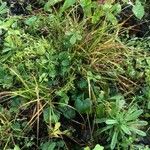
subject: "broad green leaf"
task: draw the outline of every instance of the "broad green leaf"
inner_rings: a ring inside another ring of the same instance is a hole
[[[55,150],[56,144],[55,142],[47,142],[45,143],[41,146],[41,149],[43,150]]]
[[[78,82],[78,87],[82,89],[84,89],[88,87],[87,82],[86,80],[82,79],[79,81]]]
[[[60,91],[62,90],[56,92],[56,94],[60,97],[59,100],[60,104],[61,102],[60,106],[66,106],[67,103],[68,105],[69,99],[69,98],[65,91]]]
[[[12,87],[13,83],[13,76],[9,75],[7,71],[2,67],[0,67],[0,85],[4,86],[2,87],[5,88],[10,89],[8,88]]]
[[[117,4],[114,4],[112,8],[113,14],[118,15],[116,14],[120,13],[122,9],[121,10],[121,5],[119,3],[115,3]]]
[[[7,3],[5,2],[4,1],[0,7],[0,15],[4,14],[9,10],[5,7],[7,7]]]
[[[0,29],[3,29],[8,30],[15,21],[13,18],[11,19],[10,19],[6,21],[1,24],[0,25]]]
[[[28,17],[25,21],[25,24],[30,26],[34,25],[36,20],[37,20],[37,16],[33,16],[29,18]]]
[[[63,106],[60,108],[60,110],[64,116],[68,119],[73,119],[74,118],[76,114],[75,110],[69,107]]]
[[[142,108],[141,110],[137,110],[131,113],[126,116],[126,120],[129,121],[136,120],[143,112]]]
[[[111,13],[108,12],[106,15],[108,21],[109,21],[114,25],[116,25],[118,22],[116,18],[113,13],[109,12]]]
[[[75,102],[75,107],[77,110],[78,111],[81,113],[89,113],[91,108],[92,104],[91,100],[88,98],[84,100],[83,100],[79,98],[77,98]]]
[[[77,32],[76,36],[77,40],[81,41],[80,40],[82,39],[82,35],[81,37],[80,33]]]
[[[113,5],[109,3],[105,3],[102,7],[104,11],[109,13],[110,11],[111,13],[111,9]]]
[[[83,9],[85,16],[91,16],[92,13],[91,12],[92,5],[91,0],[80,0],[80,4]]]
[[[101,118],[99,119],[95,119],[95,123],[98,123],[96,124],[101,123],[102,123],[106,122],[106,119],[105,118]],[[107,125],[107,127],[108,127],[108,126]]]
[[[41,44],[43,43],[38,42],[40,43],[35,44],[36,51],[38,55],[44,55],[46,51],[46,49],[44,45]]]
[[[148,109],[150,109],[150,100],[148,103]]]
[[[118,123],[117,120],[109,119],[107,121],[106,119],[106,124],[110,125],[113,124],[117,124]]]
[[[12,130],[20,132],[22,132],[20,124],[17,122],[15,124],[14,122],[11,126]]]
[[[61,13],[65,11],[67,9],[75,4],[76,0],[65,0],[65,1],[61,9]]]
[[[51,13],[51,7],[58,3],[59,2],[63,1],[61,0],[47,0],[49,1],[45,3],[47,4],[44,5],[44,10],[46,11],[50,11]]]
[[[72,35],[70,39],[70,42],[73,46],[76,42],[76,40],[77,40],[75,35]]]
[[[134,128],[130,128],[131,131],[141,136],[146,136],[146,133],[138,129]]]
[[[60,121],[59,123],[58,121],[55,125],[54,129],[55,131],[59,130],[59,129],[61,125]]]
[[[66,32],[65,34],[70,37],[70,42],[73,46],[75,44],[78,39],[79,42],[82,38],[80,31],[68,31],[70,32]]]
[[[139,127],[141,126],[145,126],[149,124],[148,123],[147,121],[134,121],[130,123],[131,125]]]
[[[97,105],[96,108],[96,113],[98,118],[106,117],[105,116],[105,109],[104,104],[101,104],[101,103]]]
[[[96,9],[92,17],[92,23],[95,24],[99,21],[100,17],[102,17],[104,15],[104,11],[99,10],[101,9]]]
[[[111,141],[111,146],[110,144],[111,150],[113,150],[114,149],[117,143],[118,137],[118,133],[120,132],[115,130]]]
[[[124,132],[125,133],[129,135],[131,135],[131,133],[128,127],[124,125],[121,125],[121,128]]]
[[[88,146],[83,149],[85,150],[90,150],[90,147]]]
[[[122,109],[123,108],[125,104],[125,100],[119,100],[121,101],[116,101],[116,104],[118,102],[117,108],[118,107],[120,109]]]
[[[93,150],[104,150],[104,147],[99,145],[98,143],[94,148]]]
[[[49,135],[55,137],[59,137],[60,135],[64,133],[64,135],[67,131],[67,130],[62,132],[60,129],[61,124],[62,123],[59,122],[55,123],[54,129],[53,127],[52,130],[50,126],[49,128],[50,130],[49,131]]]
[[[20,146],[15,145],[14,150],[22,150],[18,147]]]
[[[51,109],[53,108],[45,108],[43,112],[44,121],[47,123],[54,123],[59,121],[60,114],[55,112],[53,112],[55,111]]]
[[[116,105],[118,109],[119,107],[119,110],[123,108],[125,104],[125,102],[124,98],[121,94],[117,94],[119,95],[116,95],[110,98],[116,100]]]
[[[130,106],[126,114],[127,118],[128,116],[129,115],[135,112],[136,110],[137,112],[137,107],[133,106],[131,108]]]
[[[56,144],[57,143],[52,142],[54,143],[52,143],[48,146],[48,150],[55,150]]]
[[[139,0],[136,0],[135,5],[134,4],[132,10],[134,14],[138,19],[142,19],[142,18],[144,15],[145,14],[144,7]]]

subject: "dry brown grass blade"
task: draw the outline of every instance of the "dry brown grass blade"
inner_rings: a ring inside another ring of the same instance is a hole
[[[48,104],[46,103],[42,105],[40,101],[39,105],[39,109],[37,111],[37,105],[36,105],[34,110],[33,111],[32,117],[31,118],[28,122],[26,126],[25,126],[23,130],[26,130],[29,126],[32,127],[32,125],[36,122],[38,117],[40,117],[40,116],[43,112],[43,108]]]
[[[10,91],[2,91],[4,92],[0,92],[0,101],[3,97],[7,96],[5,97],[13,95],[14,93]]]

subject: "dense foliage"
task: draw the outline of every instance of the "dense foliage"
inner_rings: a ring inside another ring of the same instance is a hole
[[[110,0],[99,0],[95,1],[87,0],[40,0],[34,1],[30,0],[26,1],[22,0],[5,0],[0,2],[0,149],[9,150],[26,150],[30,149],[49,150],[107,150],[111,149],[122,150],[149,150],[150,140],[150,64],[149,9],[150,3],[141,0],[132,1],[124,0],[120,1]]]

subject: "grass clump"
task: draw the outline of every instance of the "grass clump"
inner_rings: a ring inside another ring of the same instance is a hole
[[[148,44],[142,50],[142,46],[132,47],[141,40],[121,40],[120,34],[121,24],[119,24],[116,17],[121,11],[121,4],[115,3],[102,5],[97,2],[90,2],[88,6],[84,1],[79,2],[66,0],[63,4],[48,1],[39,11],[35,10],[29,15],[15,16],[17,15],[8,15],[6,10],[1,16],[0,27],[1,44],[0,59],[0,149],[40,149],[44,150],[49,149],[83,149],[87,150],[92,149],[137,149],[147,147],[141,143],[143,135],[148,137],[149,131],[149,111],[150,107],[149,96],[149,57]]]

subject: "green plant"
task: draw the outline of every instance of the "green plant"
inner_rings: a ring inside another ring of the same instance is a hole
[[[98,144],[96,144],[96,145],[92,150],[104,150],[104,147]],[[90,150],[90,149],[91,148],[88,147],[84,148],[84,150]]]
[[[0,10],[0,17],[1,17],[5,14],[8,12],[7,5],[7,3],[5,2],[0,2],[1,3]],[[1,18],[1,19],[2,19],[3,18]]]
[[[101,132],[108,131],[108,140],[111,141],[110,148],[113,149],[120,146],[121,142],[128,141],[130,137],[135,138],[135,135],[146,136],[146,133],[140,130],[140,128],[146,125],[147,125],[147,123],[146,121],[142,121],[138,119],[139,117],[143,112],[144,111],[136,108],[138,107],[134,106],[130,106],[129,108],[125,108],[127,107],[124,100],[122,96],[115,96],[110,98],[116,100],[116,102],[110,102],[110,107],[108,112],[108,116],[109,117],[105,118],[106,127],[103,128]],[[129,146],[127,145],[125,146],[127,146],[125,149]],[[99,122],[99,120],[96,121]]]
[[[84,148],[88,150],[93,148],[94,150],[101,149],[125,149],[134,147],[136,140],[145,135],[147,122],[141,120],[149,120],[149,76],[149,51],[148,38],[147,42],[134,39],[130,40],[120,37],[121,24],[118,24],[118,16],[121,12],[124,5],[128,4],[127,0],[122,2],[106,1],[103,4],[98,1],[82,0],[78,1],[72,0],[65,0],[45,1],[41,0],[32,5],[31,15],[12,16],[6,13],[7,6],[4,2],[0,8],[2,12],[0,24],[0,39],[1,37],[0,63],[0,149],[34,149],[35,147],[43,150],[48,149],[68,149],[79,150]],[[137,1],[133,4],[135,16],[141,19],[144,14],[142,3]],[[142,13],[136,13],[138,7]],[[38,3],[39,9],[34,10]]]

